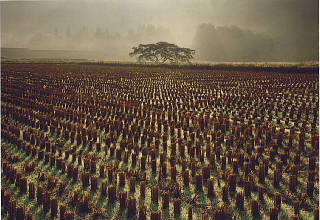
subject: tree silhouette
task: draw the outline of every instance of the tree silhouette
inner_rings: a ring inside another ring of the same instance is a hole
[[[137,61],[140,62],[147,62],[164,63],[168,62],[173,63],[186,62],[190,62],[191,58],[192,60],[195,53],[195,51],[194,50],[187,48],[182,48],[174,44],[169,43],[165,42],[157,42],[159,43],[151,44],[141,44],[140,43],[138,47],[133,47],[132,50],[134,50],[128,54],[132,57],[137,55]]]

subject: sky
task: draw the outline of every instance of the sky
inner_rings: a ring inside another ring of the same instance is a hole
[[[119,51],[125,59],[127,54],[123,48],[128,49],[136,44],[140,43],[165,40],[186,47],[205,46],[206,42],[194,42],[198,39],[205,41],[215,41],[218,35],[199,38],[199,27],[203,24],[208,24],[218,27],[226,27],[235,26],[243,30],[243,34],[251,32],[265,38],[270,38],[274,44],[274,54],[271,58],[292,59],[318,59],[319,24],[318,23],[319,6],[317,0],[203,0],[89,0],[83,1],[67,0],[53,1],[46,0],[42,1],[1,1],[1,47],[20,47],[36,49],[47,49],[88,50],[110,49],[114,44],[113,50]],[[97,32],[109,33],[102,39],[95,38]],[[228,46],[228,41],[223,43]]]

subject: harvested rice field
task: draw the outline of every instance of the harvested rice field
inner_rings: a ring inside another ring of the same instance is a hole
[[[3,63],[1,73],[1,169],[1,201],[2,219],[153,219],[318,219],[319,189],[319,94],[318,71],[308,71],[280,68],[189,68],[177,68],[65,63]]]

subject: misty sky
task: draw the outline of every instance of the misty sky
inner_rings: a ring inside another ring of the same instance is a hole
[[[73,43],[77,32],[79,33],[83,30],[93,33],[98,30],[106,31],[112,36],[120,36],[127,48],[133,43],[145,40],[152,41],[145,36],[149,33],[143,25],[151,25],[157,29],[152,36],[155,41],[164,39],[182,46],[191,47],[195,45],[195,37],[198,27],[204,23],[216,26],[233,26],[272,38],[276,46],[287,53],[303,54],[307,57],[317,59],[318,49],[318,0],[312,0],[188,0],[102,0],[80,1],[71,0],[67,1],[11,1],[1,2],[1,47],[24,47],[42,49],[54,49],[55,45],[59,49],[68,49],[68,41],[64,36],[71,32],[74,36]],[[96,45],[84,47],[86,43],[93,44],[88,34],[86,40],[79,41],[79,49],[87,49],[95,50],[100,47]],[[136,37],[135,41],[130,41],[134,32]],[[71,49],[77,49],[74,44]],[[280,55],[284,57],[288,55],[284,54]],[[97,45],[100,41],[95,41]],[[210,36],[206,39],[210,40]],[[49,42],[47,46],[45,42]]]

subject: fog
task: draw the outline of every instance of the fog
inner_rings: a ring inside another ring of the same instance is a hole
[[[94,0],[80,1],[70,0],[68,1],[13,1],[1,2],[1,47],[14,48],[24,48],[46,50],[102,51],[107,54],[108,59],[121,60],[130,60],[129,53],[131,48],[140,43],[148,43],[160,41],[166,41],[196,50],[196,61],[303,61],[318,60],[318,12],[318,0],[192,0]]]

